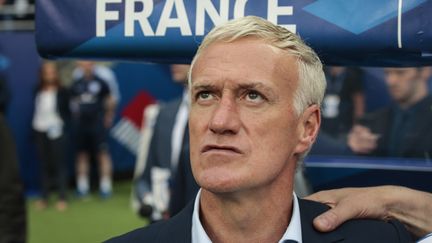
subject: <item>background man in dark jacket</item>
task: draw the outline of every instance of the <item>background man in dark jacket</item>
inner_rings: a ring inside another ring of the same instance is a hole
[[[348,143],[350,147],[355,153],[378,156],[404,157],[430,159],[432,155],[432,130],[429,128],[432,123],[432,97],[428,94],[427,82],[430,76],[430,68],[386,68],[385,70],[387,87],[393,101],[391,105],[372,113],[365,115],[361,120],[360,124],[355,125],[348,137]]]

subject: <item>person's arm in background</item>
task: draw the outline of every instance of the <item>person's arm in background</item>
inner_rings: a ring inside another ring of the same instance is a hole
[[[104,125],[106,129],[110,129],[113,123],[115,115],[116,103],[116,102],[110,90],[108,85],[103,81],[100,83],[103,85],[102,90],[102,94],[104,101],[104,106],[105,110],[104,115]]]
[[[105,128],[110,129],[113,124],[113,123],[115,116],[116,104],[114,100],[112,95],[111,94],[107,96],[105,100],[105,113],[104,122]]]
[[[317,217],[313,222],[316,229],[323,232],[332,231],[344,222],[351,219],[360,218],[372,218],[384,220],[396,219],[403,223],[411,233],[418,237],[421,237],[432,232],[432,194],[399,186],[376,186],[378,187],[354,188],[347,188],[324,191],[309,195],[306,199],[317,201],[329,205],[331,209]]]
[[[365,112],[365,100],[364,75],[364,71],[361,69],[352,67],[347,69],[347,74],[346,82],[348,82],[348,86],[350,90],[351,98],[353,106],[352,121],[356,122],[357,121],[364,116]]]
[[[357,154],[371,154],[377,149],[378,145],[378,140],[380,136],[379,134],[375,134],[371,132],[371,131],[368,127],[360,125],[354,125],[347,137],[347,144],[352,151]]]
[[[102,80],[106,85],[109,91],[109,95],[106,101],[105,125],[108,128],[112,126],[113,121],[115,117],[115,113],[120,100],[120,93],[118,85],[116,76],[112,70],[109,67],[99,64],[94,66],[94,74]]]
[[[352,96],[354,112],[353,110],[353,120],[355,121],[359,119],[364,115],[365,111],[365,97],[363,92],[354,92]]]

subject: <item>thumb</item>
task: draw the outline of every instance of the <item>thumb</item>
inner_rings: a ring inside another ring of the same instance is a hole
[[[336,228],[346,221],[355,217],[355,213],[351,209],[346,207],[342,205],[337,205],[337,206],[325,212],[314,219],[313,223],[316,229],[322,232],[326,232],[334,230]]]

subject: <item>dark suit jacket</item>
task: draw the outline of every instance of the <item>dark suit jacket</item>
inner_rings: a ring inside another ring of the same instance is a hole
[[[412,120],[411,121],[411,128],[407,130],[398,151],[401,157],[410,158],[432,158],[432,129],[430,129],[432,122],[432,97],[430,96],[420,101],[416,106],[416,110]],[[387,107],[375,112],[365,115],[360,123],[370,129],[373,133],[380,134],[380,137],[378,141],[377,148],[370,154],[377,156],[389,156],[388,145],[389,147],[392,126],[393,122],[393,110],[391,107]]]
[[[314,230],[312,222],[315,217],[329,208],[327,206],[319,203],[300,199],[299,201],[301,220],[303,243],[329,243],[333,242],[368,243],[385,243],[412,242],[411,238],[403,226],[399,222],[395,221],[386,222],[374,220],[353,220],[344,224],[334,231],[329,233],[321,233]],[[137,242],[146,242],[169,243],[174,242],[183,243],[187,243],[191,242],[192,215],[193,211],[193,201],[188,206],[170,220],[156,223],[144,228],[137,229],[124,235],[108,240],[107,243],[117,243],[126,242],[130,243]]]
[[[175,215],[181,211],[190,201],[194,199],[199,189],[199,187],[195,180],[193,176],[192,171],[190,160],[189,145],[189,137],[186,131],[184,138],[182,150],[181,154],[177,168],[172,177],[171,190],[171,196],[169,204],[169,211],[170,215]],[[188,131],[188,126],[185,130]]]

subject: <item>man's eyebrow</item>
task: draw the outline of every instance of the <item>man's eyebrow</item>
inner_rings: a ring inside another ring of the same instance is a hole
[[[199,84],[195,85],[192,85],[192,91],[207,90],[212,90],[216,89],[216,86],[211,84]]]
[[[240,89],[248,90],[252,89],[256,89],[263,90],[265,92],[267,92],[273,94],[274,92],[271,88],[261,82],[255,82],[251,83],[241,84],[238,85]]]
[[[259,81],[255,82],[238,84],[236,88],[239,90],[250,90],[257,89],[258,91],[262,91],[269,94],[274,94],[274,93],[273,89],[263,83]],[[217,89],[217,85],[211,84],[195,84],[197,85],[192,85],[192,92],[196,91],[207,90],[211,90],[209,91],[215,90]]]

